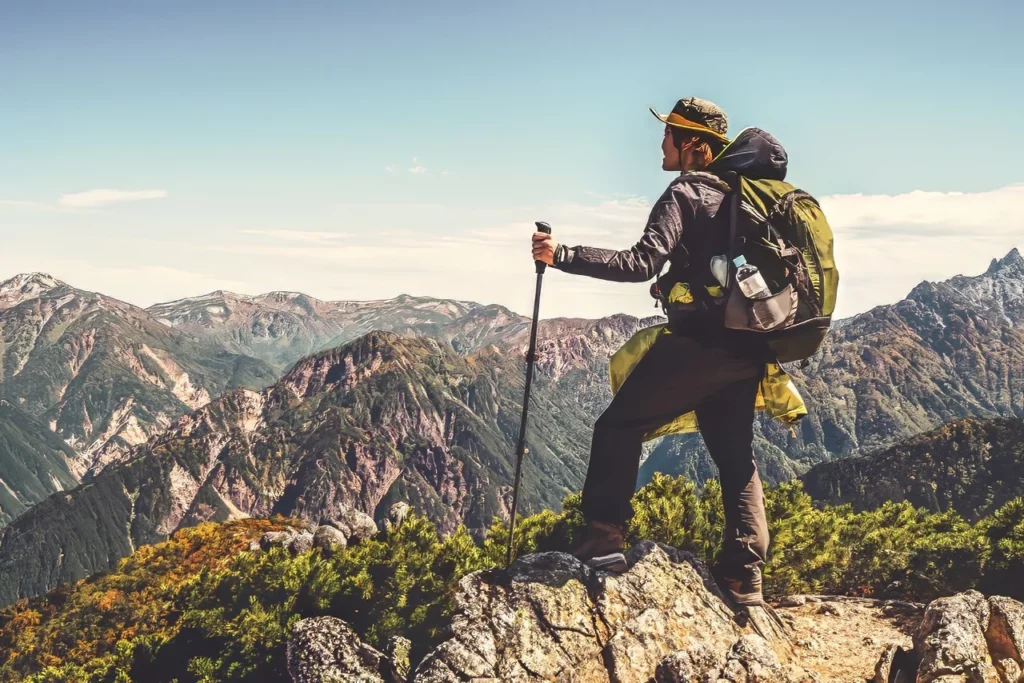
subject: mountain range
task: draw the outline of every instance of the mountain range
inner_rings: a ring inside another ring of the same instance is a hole
[[[142,309],[100,294],[80,290],[47,275],[37,273],[17,276],[0,284],[0,397],[46,426],[46,432],[56,434],[78,455],[66,462],[76,481],[127,455],[129,450],[167,427],[176,417],[207,404],[211,397],[238,386],[258,388],[273,382],[278,376],[271,366],[252,357],[222,351],[207,352],[195,338],[162,324]],[[19,491],[20,503],[27,507],[60,487],[23,488],[15,473],[3,467],[0,476],[12,490]],[[61,480],[60,468],[41,476],[41,481]]]
[[[208,295],[154,305],[147,309],[158,321],[220,348],[261,359],[283,372],[300,358],[327,348],[334,348],[375,330],[389,331],[405,335],[423,335],[446,341],[457,351],[467,351],[499,341],[511,333],[521,332],[529,326],[529,320],[501,306],[403,295],[387,300],[349,302],[345,301],[327,302],[300,293],[276,292],[251,297],[218,290]]]
[[[202,521],[282,513],[316,520],[349,505],[379,517],[393,501],[409,500],[447,531],[464,523],[476,534],[507,513],[512,456],[519,418],[529,320],[500,307],[408,296],[377,302],[326,302],[284,292],[246,298],[222,292],[142,309],[35,274],[0,284],[0,318],[4,340],[1,393],[40,454],[34,482],[15,467],[20,488],[8,484],[7,459],[0,463],[10,515],[22,514],[0,532],[0,601],[6,602],[113,565],[136,546],[161,540],[175,529]],[[812,413],[792,432],[763,418],[758,421],[756,451],[766,480],[778,483],[804,474],[816,464],[876,451],[961,417],[1024,417],[1024,259],[1015,249],[981,275],[918,285],[905,300],[839,322],[823,348],[804,368],[789,368]],[[664,320],[620,315],[597,320],[553,319],[541,323],[523,503],[525,512],[555,507],[582,484],[593,422],[610,399],[607,358],[639,329]],[[699,480],[715,475],[698,436],[669,437],[650,445],[640,483],[655,471],[684,474]],[[83,485],[70,490],[68,475]],[[329,349],[296,357],[325,344]]]
[[[175,529],[203,522],[280,514],[318,521],[354,507],[383,517],[394,502],[408,501],[448,531],[463,523],[478,537],[495,518],[507,517],[523,386],[522,360],[488,349],[462,358],[445,343],[426,337],[402,337],[393,333],[373,332],[349,344],[304,359],[274,385],[262,391],[237,389],[178,419],[167,430],[133,451],[130,461],[110,465],[76,489],[44,499],[0,531],[0,602],[4,603],[110,567],[138,546],[166,539]],[[591,416],[559,394],[538,386],[531,400],[540,418],[532,424],[529,465],[523,470],[522,510],[558,508],[563,497],[580,486],[585,469]]]

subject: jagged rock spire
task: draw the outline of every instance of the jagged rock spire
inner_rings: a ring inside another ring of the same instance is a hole
[[[1015,271],[1024,275],[1024,258],[1016,246],[1002,259],[993,259],[985,275],[993,275],[1001,271]]]

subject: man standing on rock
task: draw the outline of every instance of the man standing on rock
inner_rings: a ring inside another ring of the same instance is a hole
[[[712,570],[718,583],[736,605],[762,605],[762,573],[769,542],[762,487],[752,450],[755,404],[774,358],[755,333],[725,329],[721,308],[702,305],[706,298],[701,288],[712,294],[724,284],[719,258],[728,253],[729,186],[722,180],[740,173],[751,178],[785,176],[786,152],[771,136],[757,129],[747,129],[731,144],[727,138],[727,115],[709,100],[680,99],[668,116],[651,110],[664,124],[662,170],[678,173],[654,206],[641,239],[629,249],[621,251],[558,244],[552,235],[536,232],[532,239],[532,257],[564,272],[620,282],[643,282],[658,276],[667,262],[671,266],[651,290],[669,312],[669,324],[647,345],[595,425],[588,471],[582,495],[582,509],[587,523],[584,540],[572,553],[593,567],[611,571],[624,571],[623,543],[645,438],[666,433],[664,425],[692,412],[720,475],[725,511],[724,544]]]

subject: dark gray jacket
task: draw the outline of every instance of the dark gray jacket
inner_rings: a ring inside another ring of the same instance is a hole
[[[738,174],[758,178],[785,179],[787,160],[786,152],[774,138],[760,129],[747,128],[715,160],[706,173],[686,173],[675,178],[654,205],[641,239],[630,249],[620,251],[584,246],[569,247],[556,267],[564,272],[619,282],[644,282],[657,276],[667,262],[686,264],[688,249],[684,242],[684,228],[710,224],[717,216],[729,187],[720,178]]]

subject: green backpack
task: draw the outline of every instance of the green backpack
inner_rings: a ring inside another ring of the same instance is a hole
[[[820,348],[830,327],[835,304],[839,278],[833,254],[833,233],[818,202],[810,195],[783,181],[737,176],[730,180],[733,190],[727,199],[731,204],[729,217],[730,243],[728,287],[725,296],[724,322],[727,328],[761,333],[781,363],[807,359]],[[731,260],[741,254],[761,272],[773,295],[762,300],[750,300],[743,295],[735,281],[736,267]]]

